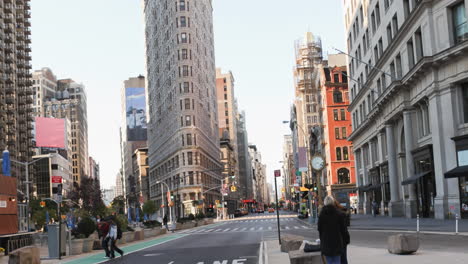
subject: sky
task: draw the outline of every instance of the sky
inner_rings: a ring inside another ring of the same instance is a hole
[[[235,95],[238,99],[239,109],[246,111],[249,142],[256,145],[262,156],[262,160],[267,166],[268,178],[272,178],[273,170],[281,168],[283,136],[290,133],[288,125],[281,122],[289,119],[290,109],[294,96],[293,68],[294,63],[294,43],[308,31],[322,38],[324,56],[335,53],[332,47],[344,50],[345,45],[343,17],[340,0],[213,0],[214,33],[216,66],[233,73],[235,80]],[[119,128],[121,121],[121,90],[125,79],[145,74],[144,33],[143,8],[140,0],[32,0],[31,6],[32,18],[32,62],[33,70],[49,67],[59,79],[70,78],[85,85],[88,99],[88,119],[89,153],[100,165],[101,186],[107,188],[115,184],[115,177],[120,168]]]

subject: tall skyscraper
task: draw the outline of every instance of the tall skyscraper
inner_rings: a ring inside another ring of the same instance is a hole
[[[43,105],[45,101],[55,98],[56,93],[57,89],[57,79],[50,68],[45,67],[40,70],[34,71],[32,75],[33,85],[33,92],[34,90],[33,99],[33,111],[36,116],[41,116],[42,113],[44,113],[44,109]]]
[[[217,94],[218,116],[221,157],[221,161],[224,166],[223,177],[234,176],[234,178],[229,178],[225,183],[227,184],[226,189],[228,196],[224,198],[228,201],[228,214],[234,214],[235,209],[239,208],[240,200],[246,198],[241,196],[242,192],[241,189],[246,186],[241,186],[239,171],[237,135],[237,105],[234,93],[234,78],[232,72],[223,73],[221,69],[217,67],[216,72],[216,84]],[[234,185],[238,188],[234,191],[233,191],[228,187]]]
[[[215,68],[213,34],[212,0],[177,0],[175,3],[161,0],[145,0],[144,5],[146,28],[146,46],[147,60],[149,124],[148,137],[150,177],[150,198],[161,203],[161,185],[157,181],[162,181],[167,184],[174,195],[177,215],[195,212],[192,201],[202,201],[205,207],[212,205],[221,198],[219,191],[211,188],[221,184],[221,172],[218,126],[217,104],[215,80]]]
[[[319,86],[320,86],[320,69],[322,61],[322,48],[321,39],[308,31],[302,39],[296,41],[295,51],[296,59],[296,65],[294,73],[295,81],[295,92],[296,98],[295,103],[296,124],[298,129],[296,130],[299,148],[305,148],[311,150],[310,146],[307,146],[307,142],[310,142],[309,138],[313,127],[321,125],[320,114],[319,110],[320,94]],[[303,172],[300,184],[311,183],[312,178],[311,167],[307,172]],[[309,160],[312,153],[308,153]]]
[[[3,24],[0,30],[2,37],[2,55],[0,59],[0,69],[2,72],[2,77],[0,81],[0,150],[8,149],[12,160],[23,161],[31,161],[33,144],[32,125],[33,118],[31,113],[32,109],[31,105],[33,102],[31,84],[31,76],[30,72],[31,66],[30,45],[31,41],[30,20],[30,0],[16,1],[6,1],[4,0],[0,2],[2,9],[2,18]],[[24,182],[24,166],[18,166],[15,162],[12,165],[12,176],[17,177],[18,189],[24,193],[26,192]]]
[[[145,85],[145,77],[140,75],[124,81],[121,94],[122,117],[121,136],[121,159],[123,178],[122,182],[125,193],[126,201],[132,206],[139,202],[138,185],[138,175],[134,175],[135,169],[133,165],[132,157],[137,149],[143,148],[147,148],[147,101]]]
[[[237,114],[236,120],[237,128],[238,157],[239,171],[239,181],[240,185],[239,192],[241,197],[245,200],[253,199],[253,191],[254,193],[253,184],[251,158],[249,154],[249,150],[248,137],[246,126],[246,115],[244,111]]]
[[[88,165],[88,136],[87,113],[87,99],[83,84],[79,84],[70,79],[57,80],[57,90],[54,98],[47,98],[43,103],[43,107],[44,111],[42,116],[46,117],[63,118],[68,119],[71,124],[71,154],[73,181],[79,184],[82,177],[87,177],[89,172]]]

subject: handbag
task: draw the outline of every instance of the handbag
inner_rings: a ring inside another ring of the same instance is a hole
[[[321,249],[320,244],[312,244],[306,243],[304,247],[304,252],[317,252],[321,251]]]

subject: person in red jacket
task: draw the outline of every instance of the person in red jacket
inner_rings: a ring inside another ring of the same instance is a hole
[[[103,249],[104,249],[106,256],[106,257],[110,257],[109,244],[109,239],[107,236],[109,232],[110,225],[108,221],[102,220],[99,222],[98,223],[98,235],[99,239],[102,239],[101,244]]]

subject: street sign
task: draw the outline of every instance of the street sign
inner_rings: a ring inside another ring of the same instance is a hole
[[[281,177],[281,171],[279,170],[275,170],[274,172],[274,176],[277,177]]]
[[[62,177],[60,176],[52,176],[52,183],[62,183]]]
[[[167,200],[169,204],[171,201],[171,195],[169,190],[167,193]]]

